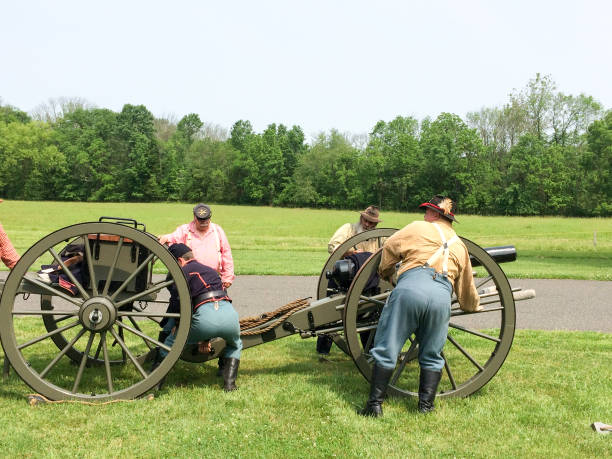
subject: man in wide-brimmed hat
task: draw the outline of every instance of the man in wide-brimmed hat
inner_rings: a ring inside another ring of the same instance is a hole
[[[383,221],[379,217],[379,208],[374,205],[370,205],[364,211],[360,212],[360,218],[358,222],[354,223],[347,223],[338,228],[328,243],[328,252],[331,254],[344,242],[350,238],[365,231],[375,229],[378,223]],[[343,257],[350,256],[358,252],[374,253],[379,247],[377,238],[372,240],[366,240],[356,245],[356,248],[351,248],[344,253]],[[325,335],[319,335],[317,339],[317,352],[324,361],[329,354],[333,343],[331,336]]]
[[[354,223],[347,223],[341,226],[334,234],[328,243],[328,251],[330,254],[334,252],[338,246],[350,238],[364,231],[374,229],[381,220],[379,218],[379,207],[372,205],[367,207],[364,211],[360,212],[360,218],[358,222]],[[370,241],[365,241],[357,245],[357,251],[362,251],[373,252],[378,249],[377,241],[374,240]],[[352,248],[349,252],[353,252]]]
[[[415,221],[392,235],[384,244],[378,272],[381,277],[390,280],[397,271],[397,285],[391,293],[381,313],[373,346],[370,353],[374,360],[369,399],[360,414],[375,417],[382,415],[382,403],[390,380],[396,366],[398,356],[407,339],[414,333],[418,342],[420,373],[418,410],[424,413],[434,410],[434,401],[444,364],[441,354],[446,340],[450,318],[451,297],[454,290],[462,310],[473,311],[482,309],[474,283],[468,250],[452,228],[455,217],[456,205],[448,196],[437,195],[418,207],[425,209],[424,221]]]
[[[5,265],[11,270],[19,260],[20,258],[19,254],[17,253],[4,229],[0,222],[0,258]],[[0,203],[4,202],[0,198]]]

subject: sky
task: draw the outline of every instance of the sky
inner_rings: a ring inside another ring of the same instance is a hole
[[[157,117],[179,118],[196,112],[204,122],[228,128],[239,119],[249,120],[258,133],[272,123],[301,126],[308,137],[333,129],[352,134],[367,134],[379,120],[389,121],[400,115],[421,119],[449,112],[463,117],[469,112],[505,104],[511,91],[524,88],[537,74],[550,75],[561,93],[591,95],[607,109],[612,108],[612,2],[608,0],[553,0],[473,1],[431,0],[377,1],[291,0],[159,1],[155,0],[55,1],[3,0],[0,4],[0,101],[28,112],[52,98],[81,98],[96,106],[120,112],[124,104],[144,105]]]

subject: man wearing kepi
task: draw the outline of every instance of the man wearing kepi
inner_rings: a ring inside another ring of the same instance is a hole
[[[220,358],[223,362],[222,374],[224,381],[224,391],[231,391],[237,388],[235,383],[241,354],[242,344],[240,337],[239,316],[232,306],[231,301],[223,287],[218,273],[213,269],[195,260],[193,253],[187,245],[179,243],[170,246],[169,250],[178,261],[186,278],[192,302],[193,313],[187,343],[192,344],[198,343],[201,348],[209,346],[208,340],[217,337],[224,338],[226,345]],[[168,312],[179,312],[181,308],[177,290],[173,288],[171,293]],[[170,348],[174,343],[176,330],[174,328],[165,339],[164,344]],[[160,348],[157,360],[154,364],[153,369],[159,365],[168,352]]]
[[[441,354],[446,340],[450,318],[451,296],[454,288],[462,311],[476,311],[482,309],[473,279],[472,268],[467,248],[458,237],[452,227],[455,217],[456,204],[448,197],[436,195],[429,201],[418,206],[425,209],[424,221],[413,222],[394,234],[385,242],[378,271],[383,278],[391,279],[399,262],[397,285],[391,293],[381,314],[371,354],[374,360],[369,399],[360,414],[375,417],[382,415],[382,403],[400,351],[410,335],[415,332],[419,347],[418,359],[420,367],[418,411],[425,413],[434,410],[434,401],[444,364]]]
[[[197,261],[214,269],[219,273],[224,288],[229,288],[235,279],[233,258],[230,246],[226,236],[221,226],[211,222],[212,213],[210,207],[200,202],[193,209],[194,218],[191,222],[180,226],[172,233],[160,236],[158,241],[162,244],[171,244],[182,243],[191,248]]]

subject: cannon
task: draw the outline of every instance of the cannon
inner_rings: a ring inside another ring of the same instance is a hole
[[[0,337],[6,361],[33,390],[51,400],[75,399],[85,401],[100,401],[138,398],[157,386],[179,359],[196,363],[218,358],[225,344],[221,338],[213,339],[211,353],[199,353],[197,345],[187,344],[191,315],[191,301],[186,281],[175,259],[142,224],[130,219],[102,217],[100,221],[76,224],[51,233],[29,248],[5,280],[0,301]],[[397,229],[384,228],[364,232],[343,243],[327,260],[320,275],[315,299],[299,299],[272,312],[241,320],[241,332],[244,349],[295,334],[305,338],[326,334],[331,335],[338,347],[351,357],[366,379],[370,378],[372,363],[369,353],[381,310],[394,285],[382,280],[373,289],[366,284],[379,265],[383,242]],[[499,370],[510,350],[515,329],[515,299],[527,299],[533,294],[511,288],[506,277],[496,261],[511,261],[517,256],[513,246],[485,249],[463,238],[472,259],[476,286],[486,309],[476,313],[463,313],[453,298],[448,342],[444,351],[445,369],[439,397],[468,396],[483,387]],[[417,343],[412,337],[401,353],[389,390],[392,396],[416,396],[418,390]],[[350,273],[346,287],[328,288],[328,280],[345,251],[368,239],[376,240],[380,249],[372,254],[356,273]],[[171,348],[158,340],[159,324],[164,317],[180,319],[174,344]],[[159,293],[174,284],[179,294],[180,312],[166,313],[167,302],[161,299]],[[82,248],[78,273],[63,256],[68,246]],[[52,282],[35,272],[48,263],[54,265],[63,280]],[[148,371],[146,363],[160,346],[169,353],[154,371]]]

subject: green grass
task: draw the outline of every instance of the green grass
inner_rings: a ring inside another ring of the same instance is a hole
[[[456,229],[458,233],[482,246],[515,245],[518,252],[518,261],[502,266],[509,277],[531,278],[562,278],[612,280],[612,218],[595,218],[591,219],[540,217],[488,217],[460,215]],[[213,221],[220,224],[226,231],[233,251],[237,274],[314,275],[319,275],[328,255],[326,249],[329,238],[341,224],[358,220],[358,212],[350,211],[213,205]],[[97,221],[100,216],[105,215],[133,218],[146,224],[147,231],[157,235],[173,231],[177,225],[190,221],[193,204],[165,203],[84,203],[8,201],[0,204],[0,220],[20,253],[51,232],[71,224],[87,221]],[[420,213],[382,212],[382,227],[400,228],[416,219],[423,219]]]
[[[220,389],[214,362],[201,365],[179,362],[169,374],[165,388],[152,399],[93,406],[69,402],[28,406],[26,397],[31,391],[14,372],[0,386],[0,453],[6,457],[386,457],[612,457],[611,436],[597,435],[589,426],[594,421],[612,423],[612,335],[590,332],[518,331],[510,354],[497,376],[479,392],[465,399],[438,399],[436,413],[424,416],[417,413],[415,399],[391,399],[385,403],[383,419],[367,419],[354,414],[367,399],[368,386],[350,359],[335,348],[330,363],[319,363],[314,352],[314,341],[292,337],[243,351],[237,392],[227,394]],[[612,219],[535,218],[460,216],[457,232],[483,246],[515,244],[519,254],[519,261],[502,266],[510,277],[574,278],[612,280]],[[285,274],[318,275],[327,257],[326,242],[340,224],[357,219],[357,212],[213,205],[213,220],[225,228],[232,246],[238,274]],[[145,223],[154,235],[168,232],[190,219],[192,204],[135,204],[24,202],[0,203],[0,219],[20,253],[53,230],[84,221],[95,221],[102,215],[129,217]],[[383,212],[384,227],[401,227],[422,215]],[[131,364],[118,371],[117,384],[132,384],[136,374]],[[58,363],[58,383],[76,371],[69,362]],[[32,346],[31,364],[36,365],[36,346]],[[83,388],[93,381],[83,381]]]
[[[226,394],[220,389],[214,363],[200,365],[179,362],[168,376],[166,387],[153,399],[93,406],[76,403],[63,403],[28,406],[26,396],[30,391],[13,372],[0,387],[0,452],[7,457],[341,457],[610,457],[612,436],[597,435],[589,426],[593,421],[612,422],[612,374],[612,335],[589,332],[519,331],[509,356],[496,377],[480,391],[468,398],[438,400],[436,412],[429,415],[417,414],[415,399],[390,399],[384,405],[385,416],[380,419],[364,418],[355,414],[367,397],[368,387],[350,359],[335,348],[330,363],[319,363],[313,351],[314,341],[291,337],[244,351],[238,378],[239,391]]]

